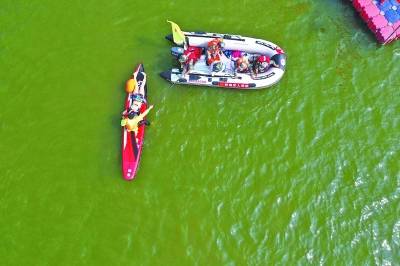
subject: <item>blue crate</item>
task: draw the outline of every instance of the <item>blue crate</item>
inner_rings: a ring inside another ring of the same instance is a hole
[[[394,23],[400,20],[400,14],[397,12],[393,10],[389,10],[385,12],[385,17],[389,22]]]
[[[392,10],[392,7],[393,5],[391,1],[385,0],[387,1],[385,1],[382,3],[378,2],[377,6],[380,10],[385,12],[389,10]]]
[[[400,3],[396,0],[390,0],[390,4],[391,2],[392,6],[396,6],[398,9],[400,7]]]

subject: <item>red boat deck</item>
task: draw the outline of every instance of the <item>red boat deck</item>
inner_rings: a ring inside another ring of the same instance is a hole
[[[378,41],[383,44],[387,44],[400,38],[400,0],[352,0],[353,5],[360,14],[361,18],[366,22],[369,28],[375,35]]]

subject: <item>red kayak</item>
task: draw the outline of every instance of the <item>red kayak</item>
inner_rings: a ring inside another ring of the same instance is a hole
[[[136,174],[139,164],[143,146],[144,135],[145,131],[145,123],[138,126],[137,134],[133,131],[128,131],[125,126],[122,129],[122,167],[123,175],[124,179],[128,180],[132,180],[135,178]],[[144,88],[140,94],[143,98],[146,101],[142,103],[140,109],[140,113],[143,113],[148,108],[147,101],[147,94],[146,73],[145,75],[143,64],[140,64],[132,75],[131,78],[135,79],[138,87]],[[125,110],[128,111],[133,101],[133,96],[138,94],[138,91],[134,91],[130,93],[127,92],[125,103]]]

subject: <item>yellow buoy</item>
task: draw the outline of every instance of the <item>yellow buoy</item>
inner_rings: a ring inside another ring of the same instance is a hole
[[[129,79],[126,83],[126,92],[129,93],[133,92],[135,89],[137,85],[137,84],[136,80],[132,78],[133,79]]]

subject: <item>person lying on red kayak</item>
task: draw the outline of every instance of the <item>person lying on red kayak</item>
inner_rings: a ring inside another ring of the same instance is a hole
[[[181,64],[183,72],[181,73],[185,74],[191,70],[193,69],[195,63],[198,61],[202,54],[203,49],[199,47],[197,47],[189,46],[179,58],[179,61]]]
[[[123,117],[121,121],[121,126],[126,127],[126,128],[128,131],[129,132],[134,131],[135,133],[136,134],[138,130],[138,127],[144,124],[149,125],[149,122],[143,118],[149,113],[149,112],[153,107],[153,105],[150,105],[144,112],[137,115],[134,113],[129,113],[127,117]]]
[[[222,50],[225,46],[225,43],[224,43],[222,38],[216,38],[208,42],[206,55],[207,57],[207,65],[211,65],[213,63],[217,61],[220,61],[220,56],[222,52]]]
[[[126,82],[126,91],[130,94],[131,100],[131,104],[122,114],[121,126],[126,126],[129,131],[136,131],[138,126],[139,125],[144,124],[149,125],[150,123],[146,120],[142,120],[146,115],[152,108],[152,105],[146,110],[142,113],[140,113],[142,108],[142,104],[147,104],[146,100],[143,95],[145,94],[146,75],[144,72],[139,74],[143,76],[139,82],[135,81],[137,77],[133,77]]]
[[[260,73],[264,73],[268,70],[270,66],[275,66],[277,67],[276,63],[272,60],[271,59],[269,56],[262,55],[258,57],[254,65],[254,71],[255,75],[259,74]]]

